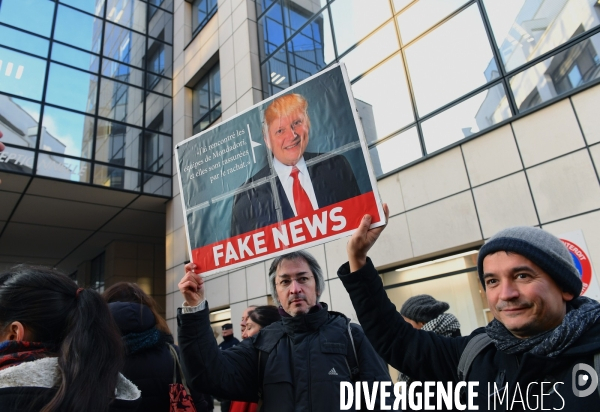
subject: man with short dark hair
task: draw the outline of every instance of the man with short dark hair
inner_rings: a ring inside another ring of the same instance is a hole
[[[349,262],[341,267],[338,274],[348,292],[367,336],[383,359],[418,381],[459,382],[464,380],[478,383],[473,401],[480,410],[552,410],[585,411],[600,410],[600,396],[594,385],[594,358],[600,351],[600,303],[580,295],[582,283],[569,251],[558,238],[543,230],[530,227],[507,228],[488,239],[479,252],[478,273],[494,319],[484,328],[477,329],[468,337],[449,338],[416,329],[404,321],[386,295],[380,278],[367,254],[384,227],[368,230],[371,219],[366,214],[360,227],[352,237],[347,247]],[[472,356],[470,368],[460,361],[464,351]],[[587,370],[588,384],[581,386],[587,379],[575,380],[582,369]],[[472,344],[477,341],[485,343],[477,349]]]
[[[322,270],[313,256],[302,250],[275,258],[269,270],[272,297],[278,303],[282,320],[263,328],[259,333],[227,351],[219,351],[211,335],[208,306],[204,296],[204,279],[193,271],[198,268],[192,263],[186,265],[186,274],[178,286],[186,301],[178,313],[178,336],[185,373],[190,386],[207,388],[217,396],[238,400],[256,402],[260,391],[263,412],[308,411],[338,411],[340,407],[340,382],[345,381],[368,381],[371,388],[374,381],[391,381],[386,366],[380,359],[358,325],[349,325],[349,319],[340,313],[328,311],[327,304],[319,302],[325,286]],[[381,406],[377,399],[376,410]]]

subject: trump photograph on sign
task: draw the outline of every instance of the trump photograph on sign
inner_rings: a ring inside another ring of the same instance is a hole
[[[272,156],[268,164],[245,183],[248,189],[236,195],[234,200],[231,225],[231,236],[243,234],[281,221],[300,216],[309,216],[319,209],[360,195],[361,192],[349,161],[341,154],[307,152],[311,126],[307,101],[301,94],[291,93],[277,98],[270,103],[264,112],[263,129],[264,141]]]
[[[177,145],[176,152],[191,260],[207,275],[257,262],[297,249],[309,247],[351,234],[358,226],[363,215],[367,212],[373,216],[373,227],[384,224],[385,220],[359,116],[343,66],[337,65],[332,67]],[[363,113],[365,119],[370,119],[369,113]],[[369,110],[363,103],[361,111]]]

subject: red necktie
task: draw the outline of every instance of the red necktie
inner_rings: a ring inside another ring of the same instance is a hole
[[[293,195],[296,211],[298,216],[303,215],[307,215],[311,214],[314,210],[311,203],[309,198],[306,192],[302,186],[298,177],[299,169],[295,166],[293,166],[290,176],[294,179],[293,184]]]

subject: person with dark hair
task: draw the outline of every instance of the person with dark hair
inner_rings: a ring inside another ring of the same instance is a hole
[[[0,274],[0,411],[75,411],[98,412],[136,410],[140,402],[140,392],[136,386],[119,373],[123,362],[124,351],[119,331],[102,297],[95,290],[79,288],[70,278],[56,270],[37,266],[20,265]]]
[[[249,312],[249,316],[246,322],[246,327],[242,338],[245,339],[255,335],[263,328],[277,321],[281,320],[281,316],[277,307],[270,305],[261,306],[255,307]]]
[[[204,279],[194,271],[200,269],[193,263],[185,264],[186,274],[178,284],[185,301],[178,311],[178,334],[186,377],[191,386],[207,387],[215,396],[257,403],[260,395],[262,412],[308,411],[340,411],[341,382],[363,382],[371,387],[376,382],[391,381],[387,367],[375,352],[359,325],[352,323],[344,314],[328,310],[328,304],[319,301],[325,287],[323,271],[317,261],[310,253],[300,250],[276,257],[270,266],[269,275],[272,295],[282,319],[260,330],[258,334],[225,351],[219,350],[213,338],[209,315],[209,307],[205,298]],[[378,411],[381,405],[377,396],[374,407]]]
[[[142,394],[142,399],[140,411],[148,412],[169,410],[169,386],[173,381],[174,359],[169,346],[175,342],[164,318],[159,314],[157,305],[154,299],[148,295],[135,283],[119,282],[109,287],[102,295],[108,304],[110,310],[120,330],[126,351],[125,363],[121,373],[138,386]],[[202,394],[193,391],[191,395],[198,412],[206,411],[206,404]]]
[[[278,308],[271,305],[267,305],[263,306],[254,306],[250,312],[247,320],[246,321],[246,327],[242,336],[243,339],[247,339],[258,334],[260,330],[281,319]],[[256,412],[258,409],[258,403],[254,402],[232,401],[228,412]]]

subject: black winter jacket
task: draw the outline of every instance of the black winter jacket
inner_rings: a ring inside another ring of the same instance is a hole
[[[195,313],[187,314],[178,313],[178,334],[184,366],[184,372],[191,386],[208,387],[213,395],[229,399],[256,402],[259,388],[259,354],[269,353],[264,370],[262,412],[315,411],[338,411],[340,407],[340,381],[352,381],[347,360],[347,345],[351,344],[347,338],[347,318],[342,314],[327,311],[327,304],[320,303],[325,308],[303,316],[285,318],[264,328],[255,336],[226,351],[219,351],[210,328],[208,308]],[[387,367],[377,355],[359,327],[354,324],[352,329],[360,368],[360,381],[390,381]]]
[[[542,410],[542,405],[545,410],[582,411],[600,411],[600,397],[597,391],[586,397],[575,397],[572,387],[573,367],[581,362],[593,367],[593,355],[600,352],[600,323],[596,322],[583,336],[556,358],[549,358],[526,353],[522,356],[510,355],[497,350],[493,344],[489,345],[475,359],[466,380],[479,383],[477,390],[478,395],[474,400],[480,411],[493,410]],[[349,294],[365,333],[379,354],[391,365],[419,381],[459,382],[457,369],[460,357],[469,340],[478,334],[486,332],[484,328],[477,329],[469,337],[448,338],[429,332],[415,329],[403,319],[385,293],[382,282],[370,259],[367,264],[352,274],[347,263],[339,269],[338,274]],[[501,405],[497,397],[495,408],[493,403],[494,397],[488,398],[493,391],[494,382],[498,388],[508,384],[508,395]],[[541,382],[551,382],[544,385],[544,395],[542,399]],[[516,393],[518,383],[523,399]]]
[[[168,345],[163,342],[153,347],[141,350],[132,354],[127,354],[122,372],[124,376],[131,380],[142,391],[142,402],[139,411],[150,412],[163,412],[169,410],[169,386],[173,381],[174,362]],[[157,323],[151,310],[144,305],[128,302],[113,302],[108,305],[122,335],[144,332],[153,328]],[[203,395],[193,390],[191,394],[198,412],[204,412],[207,408]]]

